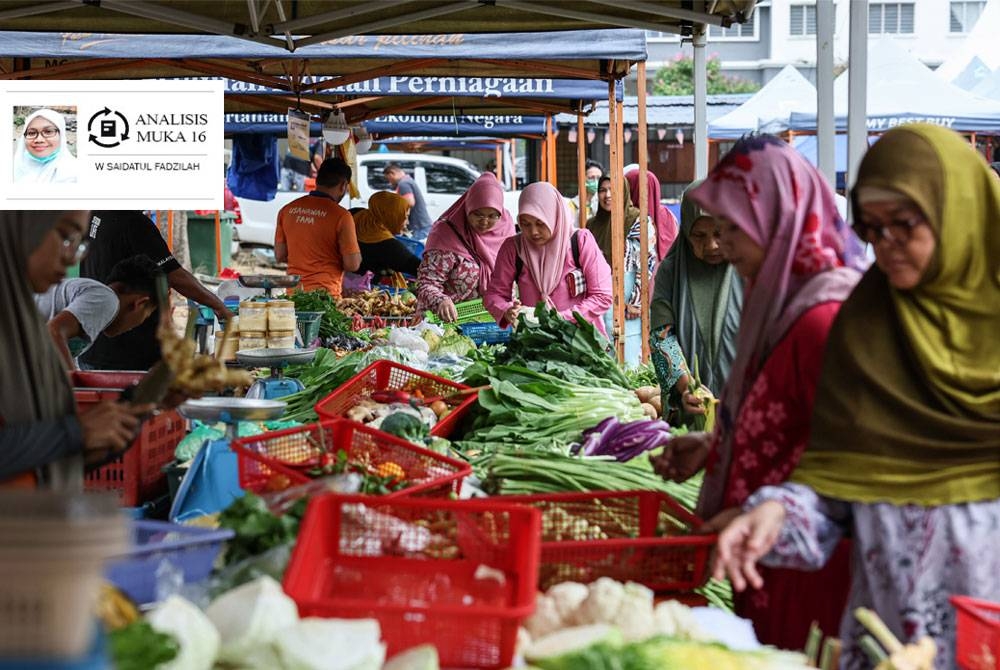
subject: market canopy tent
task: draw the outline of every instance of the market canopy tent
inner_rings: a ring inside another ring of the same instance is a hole
[[[678,96],[647,96],[647,125],[652,126],[691,126],[693,122],[694,97],[689,95]],[[708,112],[709,119],[717,118],[727,114],[736,109],[749,98],[749,94],[718,94],[707,96]],[[607,127],[608,103],[604,100],[596,103],[593,110],[583,118],[588,126]],[[635,126],[638,122],[638,106],[636,97],[628,96],[623,101],[623,124]],[[560,114],[555,117],[559,125],[571,125],[576,123],[576,115]]]
[[[757,0],[712,0],[708,12],[689,9],[691,3],[684,0],[451,0],[430,3],[425,0],[296,0],[292,2],[260,0],[241,2],[207,2],[200,0],[71,0],[41,3],[36,0],[11,0],[4,3],[0,16],[0,26],[7,30],[77,33],[83,29],[97,33],[165,34],[209,33],[269,45],[277,43],[282,50],[297,51],[323,42],[378,33],[388,37],[379,41],[384,46],[419,46],[424,36],[466,36],[470,33],[502,33],[608,29],[624,27],[689,34],[693,23],[727,27],[748,20]]]
[[[934,73],[947,81],[960,85],[957,80],[976,60],[989,70],[994,71],[1000,68],[1000,40],[998,40],[998,26],[1000,26],[1000,1],[991,0],[985,3],[977,21],[951,56],[944,61]],[[969,90],[966,86],[960,86]]]
[[[714,120],[710,120],[708,125],[709,137],[715,139],[737,139],[748,133],[755,132],[764,128],[772,129],[779,125],[787,125],[790,113],[794,110],[802,111],[815,110],[816,102],[816,89],[793,65],[788,65],[738,108]]]
[[[927,122],[966,132],[1000,133],[1000,103],[969,93],[946,81],[931,71],[912,55],[887,39],[869,43],[868,54],[867,107],[867,128],[869,133],[880,133],[902,124],[916,122]],[[848,72],[844,71],[834,83],[835,123],[839,131],[847,128],[848,88]],[[812,110],[794,110],[790,115],[789,128],[795,131],[814,131],[816,127],[816,112]]]

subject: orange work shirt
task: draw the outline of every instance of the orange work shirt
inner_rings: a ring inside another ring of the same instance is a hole
[[[334,297],[341,297],[344,269],[342,256],[360,253],[354,221],[350,213],[327,195],[315,191],[286,205],[279,211],[274,243],[285,243],[288,248],[288,273],[301,276],[300,288],[304,290],[325,289]]]

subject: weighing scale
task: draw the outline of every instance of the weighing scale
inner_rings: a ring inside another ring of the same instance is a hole
[[[241,275],[238,280],[240,285],[246,288],[263,289],[265,294],[265,300],[273,300],[272,290],[278,288],[287,289],[296,287],[300,281],[300,275]]]
[[[189,400],[178,407],[178,411],[183,417],[211,424],[222,422],[226,424],[226,437],[216,440],[206,440],[197,453],[181,483],[171,508],[169,518],[176,522],[222,511],[245,494],[239,485],[237,456],[229,447],[230,442],[238,437],[238,422],[243,421],[263,422],[278,419],[285,412],[286,402],[276,400],[220,397]]]
[[[264,379],[257,379],[245,394],[248,399],[274,400],[304,390],[304,385],[297,379],[284,377],[283,372],[284,368],[291,364],[304,364],[312,361],[316,354],[317,349],[275,349],[264,348],[238,351],[236,357],[238,363],[247,368],[270,368],[270,376]]]

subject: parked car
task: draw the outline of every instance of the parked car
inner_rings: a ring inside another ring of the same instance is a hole
[[[384,168],[391,163],[397,163],[415,180],[424,195],[429,215],[434,221],[449,208],[472,184],[481,172],[465,160],[433,155],[397,153],[372,153],[359,155],[356,179],[360,195],[343,204],[346,208],[365,207],[370,196],[376,191],[392,189],[383,175]],[[304,192],[279,190],[273,201],[265,201],[237,198],[241,221],[235,228],[235,235],[243,246],[272,246],[278,212],[287,203],[302,196]],[[509,211],[516,215],[519,192],[505,192],[505,203]]]

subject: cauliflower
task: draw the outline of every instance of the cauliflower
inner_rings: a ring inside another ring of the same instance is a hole
[[[655,633],[666,636],[685,640],[700,641],[709,641],[713,638],[700,628],[690,608],[675,600],[669,600],[656,605],[654,612],[654,621]]]
[[[539,593],[536,599],[536,606],[535,611],[529,618],[525,620],[524,625],[533,640],[539,639],[562,628],[564,621],[558,612],[555,599],[548,595]]]
[[[613,579],[606,577],[602,577],[589,586],[587,597],[576,612],[575,623],[579,625],[607,623],[614,623],[626,591],[622,584]]]
[[[587,585],[576,582],[568,581],[551,586],[546,593],[554,602],[558,615],[563,623],[569,623],[574,620],[577,611],[590,592]]]
[[[624,638],[627,642],[642,641],[647,639],[655,634],[654,615],[654,592],[643,585],[632,582],[627,582],[624,587],[624,594],[615,619],[615,623],[622,631]]]

